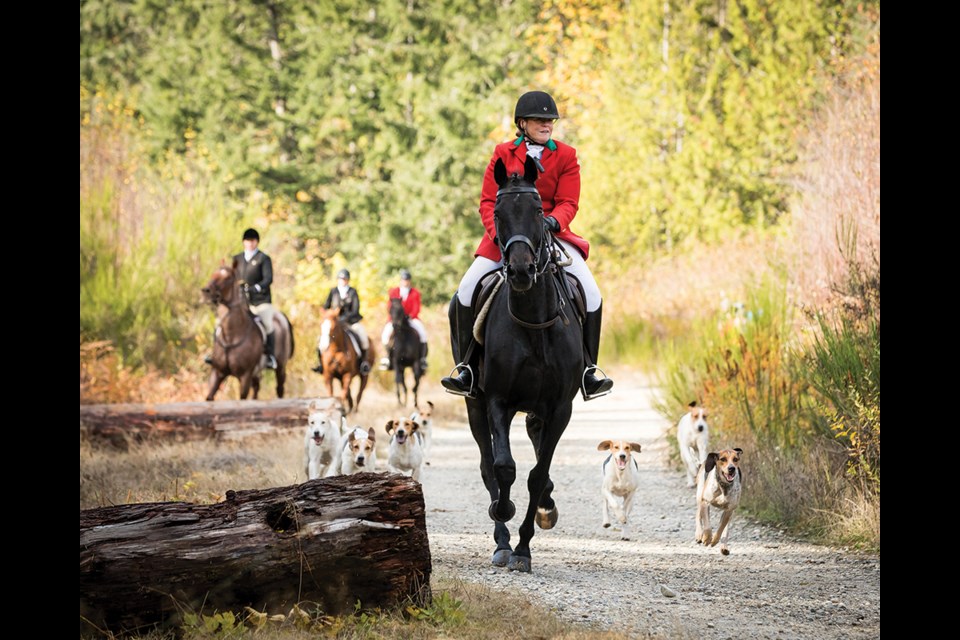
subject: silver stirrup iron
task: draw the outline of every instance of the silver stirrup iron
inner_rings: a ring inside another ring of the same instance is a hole
[[[454,378],[456,373],[465,368],[471,374],[471,382],[470,387],[467,392],[450,389],[444,386],[444,390],[448,393],[469,398],[475,398],[475,394],[474,391],[476,383],[476,379],[472,367],[466,363],[460,363],[455,365],[448,376],[450,378]]]
[[[598,398],[612,393],[612,388],[604,392],[588,395],[585,388],[585,379],[587,374],[599,371],[603,378],[601,379],[606,379],[607,377],[604,371],[595,365],[590,365],[584,369],[584,371],[581,377],[581,391],[583,399],[586,401]]]

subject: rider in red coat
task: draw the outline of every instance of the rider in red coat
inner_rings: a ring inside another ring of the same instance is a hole
[[[389,290],[388,299],[400,299],[411,326],[417,331],[420,341],[420,358],[421,370],[426,371],[427,365],[428,337],[424,326],[418,316],[421,308],[421,293],[411,285],[411,273],[406,269],[400,269],[400,285]],[[382,342],[388,355],[381,360],[381,369],[392,369],[392,361],[389,356],[390,344],[393,334],[393,326],[388,316],[388,320],[381,335]],[[388,301],[388,314],[390,307]]]
[[[589,254],[589,243],[571,230],[570,226],[578,212],[580,189],[580,167],[575,148],[552,138],[553,124],[559,116],[556,104],[550,95],[541,91],[531,91],[520,96],[515,109],[517,139],[497,145],[484,176],[479,211],[486,231],[475,253],[475,261],[464,276],[450,308],[450,317],[452,340],[459,349],[461,357],[465,355],[472,339],[473,315],[472,300],[477,284],[484,275],[503,266],[501,252],[494,239],[496,235],[493,218],[498,186],[494,177],[494,167],[498,159],[503,161],[508,175],[523,172],[527,156],[536,161],[539,172],[536,187],[541,197],[545,223],[572,259],[572,264],[563,268],[578,278],[585,292],[587,312],[583,327],[584,344],[591,363],[586,367],[583,377],[583,396],[588,400],[605,395],[612,389],[613,380],[596,376],[602,313],[602,297],[586,261]],[[441,383],[450,393],[474,397],[473,364],[460,361],[455,368],[459,375],[442,378]]]

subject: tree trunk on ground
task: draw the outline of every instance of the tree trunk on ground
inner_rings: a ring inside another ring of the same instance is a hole
[[[364,608],[389,607],[409,599],[421,605],[429,603],[431,564],[421,484],[404,475],[366,473],[309,481],[300,485],[264,490],[228,492],[225,503],[198,505],[179,502],[133,504],[80,511],[80,602],[81,630],[99,629],[118,632],[163,622],[177,625],[183,612],[241,611],[245,605],[271,614],[288,612],[295,602],[308,612],[317,606],[328,615],[352,611],[359,600]]]
[[[246,435],[272,432],[277,428],[297,428],[305,426],[310,402],[315,402],[320,410],[342,410],[339,400],[333,398],[283,399],[261,401],[240,400],[234,401],[192,402],[152,404],[112,404],[80,406],[80,432],[91,438],[109,441],[122,446],[131,438],[138,441],[153,437],[166,437],[181,440],[197,440],[211,438],[239,438]]]

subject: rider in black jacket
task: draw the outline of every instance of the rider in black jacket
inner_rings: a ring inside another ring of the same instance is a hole
[[[360,363],[361,373],[368,373],[370,369],[369,363],[366,362],[366,354],[369,347],[369,340],[364,327],[360,323],[362,317],[359,312],[360,302],[357,290],[349,285],[350,275],[348,269],[341,269],[338,273],[338,285],[331,289],[323,305],[323,309],[339,308],[340,318],[350,325],[351,330],[356,334],[361,346]],[[318,358],[321,362],[312,370],[318,373],[322,373],[323,367],[320,350],[318,345]]]

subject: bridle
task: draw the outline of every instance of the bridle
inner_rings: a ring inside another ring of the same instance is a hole
[[[543,257],[550,254],[545,252],[544,239],[544,226],[540,224],[540,235],[535,244],[528,236],[521,234],[515,234],[504,242],[500,233],[499,222],[499,217],[495,212],[494,219],[495,229],[498,243],[504,263],[502,268],[506,276],[508,250],[513,244],[518,242],[527,245],[535,256],[534,263],[535,270],[534,275],[534,283],[536,283],[539,276],[544,275],[550,264],[550,260]],[[534,194],[540,205],[540,194],[534,185],[521,184],[514,186],[509,186],[499,189],[496,195],[497,201],[502,196],[516,194]],[[542,219],[542,205],[540,209]]]
[[[527,236],[522,234],[515,234],[503,242],[499,226],[499,217],[495,213],[494,222],[497,239],[503,261],[500,275],[503,281],[507,281],[507,251],[515,243],[521,243],[527,245],[534,255],[534,283],[549,270],[555,270],[564,264],[550,257],[564,250],[561,245],[554,243],[554,235],[547,231],[545,224],[539,225],[540,233],[536,243]],[[550,327],[563,317],[564,325],[568,322],[564,313],[564,297],[560,294],[557,315],[548,321],[537,323],[528,322],[518,317],[512,310],[509,297],[507,299],[507,310],[512,320],[519,325],[531,329],[544,329]],[[496,195],[498,201],[502,195],[525,194],[534,194],[540,207],[540,212],[542,220],[542,206],[539,193],[535,186],[527,184],[521,184],[500,188]],[[555,251],[552,247],[558,247],[560,251]]]

